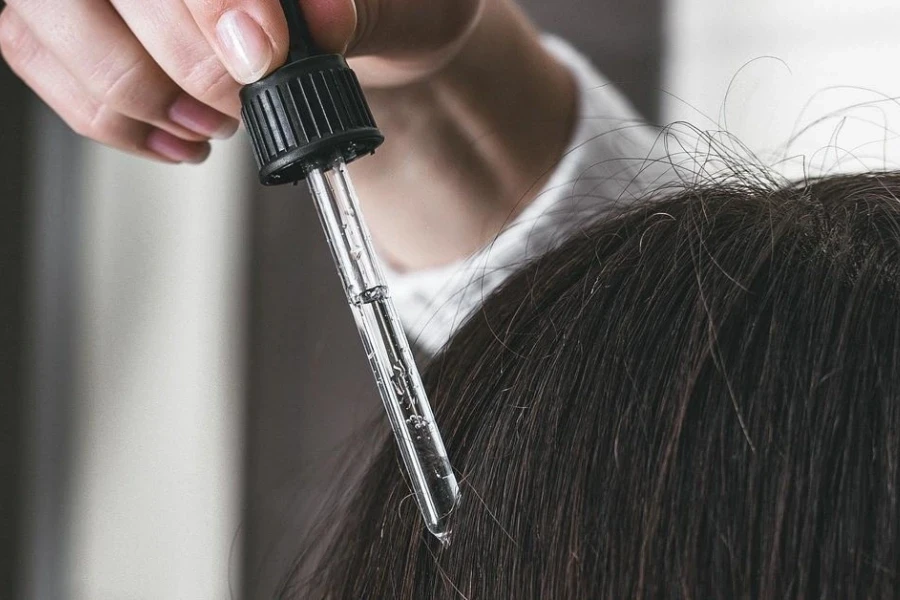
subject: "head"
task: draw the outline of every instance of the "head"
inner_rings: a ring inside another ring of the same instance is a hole
[[[875,174],[829,178],[783,187],[734,183],[691,190],[643,205],[589,229],[524,269],[489,299],[427,371],[426,381],[464,496],[453,518],[452,544],[444,549],[426,533],[391,445],[387,440],[340,522],[339,532],[313,580],[293,579],[285,597],[384,598],[583,598],[651,596],[708,597],[877,597],[891,595],[900,583],[900,226],[900,174]]]

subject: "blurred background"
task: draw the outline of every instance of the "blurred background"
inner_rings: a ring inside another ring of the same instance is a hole
[[[210,161],[201,167],[167,167],[142,162],[77,138],[0,64],[0,484],[0,599],[204,599],[269,597],[300,548],[344,442],[381,407],[310,200],[300,188],[260,189],[243,135],[217,145]],[[656,124],[685,120],[704,130],[726,129],[789,175],[896,165],[890,114],[899,91],[900,7],[894,0],[758,0],[752,3],[725,3],[712,0],[527,0],[522,3],[543,27],[575,43]]]

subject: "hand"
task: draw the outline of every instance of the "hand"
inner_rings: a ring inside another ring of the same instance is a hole
[[[10,0],[0,16],[0,51],[12,69],[78,133],[111,146],[167,162],[201,162],[209,155],[209,139],[230,137],[238,128],[240,86],[259,79],[285,62],[288,44],[286,24],[279,0]],[[323,50],[365,57],[354,65],[366,85],[381,87],[399,86],[423,79],[451,60],[460,49],[479,18],[483,0],[299,0],[314,37]]]
[[[382,256],[397,269],[418,269],[442,264],[470,254],[491,239],[514,213],[530,203],[564,150],[575,112],[575,89],[567,70],[545,52],[535,29],[512,0],[298,0],[317,44],[325,51],[346,53],[365,86],[374,115],[387,140],[374,157],[354,163],[354,180],[364,193],[366,217]],[[9,64],[76,132],[117,148],[166,162],[201,162],[209,155],[209,139],[229,137],[238,127],[240,87],[265,75],[284,63],[288,50],[287,27],[279,0],[9,0],[0,17],[0,50]]]

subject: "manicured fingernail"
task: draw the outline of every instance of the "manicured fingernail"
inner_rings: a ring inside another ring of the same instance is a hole
[[[217,33],[220,45],[226,61],[226,66],[238,82],[246,84],[255,82],[268,72],[273,58],[273,52],[270,40],[257,22],[244,12],[237,10],[231,10],[223,15],[217,23]]]
[[[155,130],[148,135],[146,142],[146,148],[164,158],[178,163],[185,162],[197,164],[205,161],[210,152],[210,146],[206,143],[189,142],[181,139],[163,130]]]
[[[169,117],[171,121],[191,131],[204,136],[216,139],[226,139],[231,137],[237,130],[238,125],[237,121],[217,111],[186,94],[182,94],[172,105],[169,110]]]

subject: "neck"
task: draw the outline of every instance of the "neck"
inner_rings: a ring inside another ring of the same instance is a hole
[[[397,270],[414,270],[442,265],[466,257],[488,243],[513,216],[533,200],[562,154],[570,136],[576,110],[576,91],[571,75],[544,50],[537,31],[511,0],[487,0],[483,17],[454,58],[426,80],[399,88],[370,90],[367,94],[378,122],[388,142],[375,156],[353,165],[368,220],[382,257]]]

